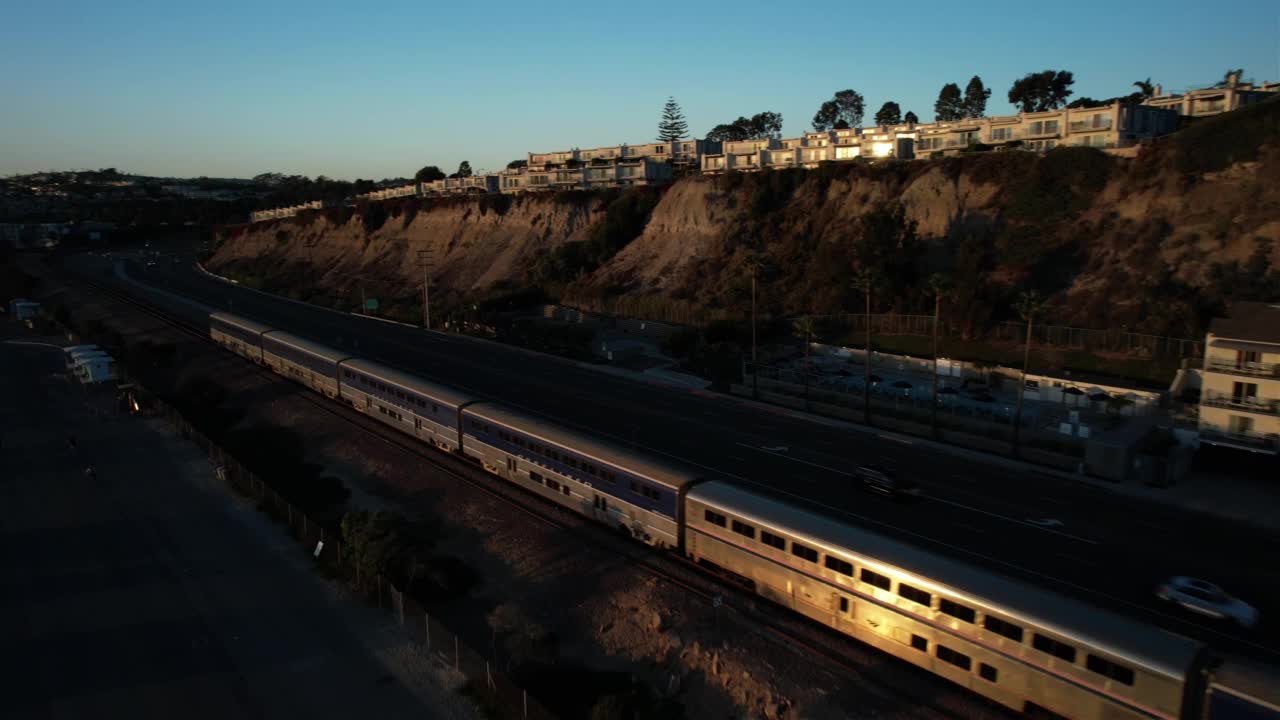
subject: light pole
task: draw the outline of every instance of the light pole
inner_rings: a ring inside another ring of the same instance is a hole
[[[1015,456],[1019,454],[1020,446],[1020,427],[1024,392],[1029,362],[1029,355],[1033,318],[1043,305],[1043,300],[1035,290],[1021,293],[1015,307],[1020,316],[1027,321],[1027,330],[1024,348],[1024,360],[1018,388],[1016,412],[1013,433],[1013,452]]]

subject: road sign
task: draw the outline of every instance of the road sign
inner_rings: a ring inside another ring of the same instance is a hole
[[[378,300],[374,298],[370,298],[366,300],[365,306],[366,310],[376,311],[378,308]]]

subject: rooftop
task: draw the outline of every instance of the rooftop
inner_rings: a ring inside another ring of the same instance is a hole
[[[1216,318],[1212,320],[1209,331],[1217,337],[1280,344],[1280,303],[1249,302],[1241,301],[1232,304],[1227,318]]]

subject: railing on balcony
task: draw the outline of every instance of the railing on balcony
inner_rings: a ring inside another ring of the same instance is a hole
[[[1057,136],[1060,131],[1059,127],[1056,123],[1051,126],[1042,126],[1030,125],[1024,133],[1024,137],[1048,137]]]
[[[1104,120],[1082,121],[1070,122],[1070,132],[1086,132],[1104,130],[1109,130],[1112,126],[1112,122],[1109,118]]]
[[[1204,406],[1271,415],[1280,415],[1280,400],[1233,395],[1221,393],[1206,392],[1201,399],[1201,405]]]
[[[1242,362],[1234,362],[1209,360],[1208,365],[1208,371],[1253,377],[1273,378],[1280,379],[1280,363]]]
[[[1263,452],[1274,453],[1280,452],[1280,435],[1271,434],[1236,432],[1215,428],[1202,426],[1199,430],[1200,441],[1227,445]]]

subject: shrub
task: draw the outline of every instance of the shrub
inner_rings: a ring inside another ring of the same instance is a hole
[[[1179,171],[1190,174],[1222,170],[1234,163],[1255,160],[1263,146],[1276,143],[1280,136],[1280,96],[1266,101],[1195,122],[1175,135],[1173,140],[1175,162]]]

